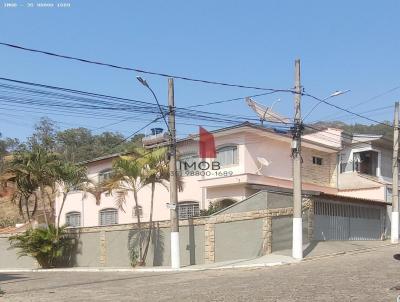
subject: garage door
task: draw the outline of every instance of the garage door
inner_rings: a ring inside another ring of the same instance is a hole
[[[369,205],[364,205],[334,202],[316,201],[314,208],[314,240],[380,240],[383,232],[382,214],[383,208],[379,206]]]

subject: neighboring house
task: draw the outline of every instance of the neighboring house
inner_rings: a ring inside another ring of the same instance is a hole
[[[393,142],[390,140],[380,135],[352,134],[348,134],[338,129],[329,128],[303,137],[317,141],[321,141],[325,139],[326,142],[336,146],[340,146],[340,151],[338,154],[338,160],[339,170],[337,182],[338,195],[360,198],[366,198],[391,203],[392,181],[392,154]]]
[[[291,134],[249,123],[245,123],[213,131],[217,153],[217,159],[199,160],[199,140],[197,134],[178,141],[177,149],[179,157],[178,168],[182,172],[183,191],[178,194],[180,219],[199,215],[200,209],[207,209],[211,202],[222,201],[241,201],[261,190],[273,187],[292,189]],[[345,195],[377,200],[384,202],[387,194],[380,191],[389,188],[391,168],[386,159],[390,154],[387,142],[380,137],[355,136],[351,138],[340,130],[330,128],[319,132],[302,136],[302,169],[303,189],[333,195]],[[108,194],[102,194],[101,201],[97,206],[93,196],[88,195],[84,198],[83,193],[78,191],[69,194],[61,216],[61,224],[67,223],[72,226],[93,226],[136,222],[135,211],[140,211],[143,221],[148,221],[150,206],[150,188],[146,187],[139,191],[140,209],[135,209],[133,197],[129,195],[123,210],[117,209],[115,203],[115,196]],[[101,180],[109,177],[113,160],[119,155],[111,155],[86,162],[89,178]],[[166,206],[169,201],[169,191],[157,184],[154,203],[154,220],[169,220],[169,211]],[[60,206],[61,196],[57,198],[56,214]],[[214,161],[218,162],[220,169],[212,169]],[[359,187],[358,182],[366,185]]]

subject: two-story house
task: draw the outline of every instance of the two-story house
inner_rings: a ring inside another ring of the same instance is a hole
[[[199,150],[198,135],[193,135],[178,141],[177,150],[180,160],[178,164],[182,174],[183,190],[178,194],[179,204],[179,214],[181,218],[199,215],[199,209],[207,209],[211,202],[226,200],[237,202],[242,200],[265,188],[271,187],[292,188],[291,134],[249,123],[242,124],[213,131],[216,149],[216,159],[204,159],[209,162],[213,160],[219,162],[219,169],[200,169],[198,164],[204,160],[198,158]],[[99,204],[96,204],[94,197],[79,191],[70,193],[61,214],[61,224],[66,223],[73,226],[92,226],[108,224],[136,222],[135,211],[139,210],[143,221],[149,220],[150,202],[150,188],[145,187],[139,191],[140,209],[135,209],[132,195],[127,197],[124,209],[116,209],[115,198],[112,194],[103,193]],[[320,141],[313,136],[304,136],[302,143],[302,154],[303,162],[302,167],[303,189],[331,194],[338,194],[339,190],[338,163],[338,155],[342,146]],[[89,178],[102,180],[107,177],[111,171],[112,161],[119,155],[111,155],[86,162]],[[154,220],[169,220],[169,211],[166,205],[169,201],[169,191],[159,184],[156,188],[154,204]],[[57,214],[60,204],[59,199],[56,208]]]

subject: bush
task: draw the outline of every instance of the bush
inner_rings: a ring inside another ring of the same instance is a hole
[[[59,228],[57,234],[57,228],[51,225],[47,228],[29,229],[23,233],[11,236],[9,239],[11,247],[19,249],[18,253],[19,257],[24,256],[30,256],[36,259],[39,264],[42,268],[48,268],[71,265],[73,255],[74,255],[76,244],[75,238],[70,234],[66,232],[65,227]]]

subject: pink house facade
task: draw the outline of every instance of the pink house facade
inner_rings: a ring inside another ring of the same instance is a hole
[[[208,170],[200,170],[196,168],[181,169],[183,190],[178,194],[180,217],[198,216],[201,209],[207,209],[210,203],[226,200],[238,202],[267,187],[292,188],[291,134],[248,123],[213,131],[217,155],[216,159],[206,159],[210,164]],[[327,129],[323,131],[303,136],[302,143],[302,167],[303,189],[330,194],[372,199],[385,202],[390,182],[389,172],[385,166],[386,146],[379,145],[379,139],[363,143],[364,153],[379,149],[379,153],[352,154],[354,159],[370,157],[370,166],[355,164],[356,171],[343,164],[345,157],[349,160],[351,151],[356,149],[351,142],[346,141],[341,131],[336,129]],[[133,196],[128,196],[123,209],[116,208],[115,197],[111,194],[102,194],[100,204],[96,205],[94,197],[78,191],[69,193],[60,218],[61,223],[73,226],[96,226],[100,225],[132,223],[136,222]],[[179,141],[177,151],[182,162],[198,163],[199,141],[198,136],[190,136]],[[159,184],[156,188],[154,204],[154,221],[169,220],[169,210],[166,205],[169,201],[169,191]],[[87,161],[88,176],[94,180],[107,176],[112,166],[112,162],[118,155]],[[139,193],[140,211],[143,221],[148,221],[150,208],[150,187],[143,187]],[[211,169],[213,160],[219,163],[221,169]],[[57,197],[56,212],[58,215],[61,197]],[[368,175],[363,172],[369,172],[376,175]],[[363,186],[357,184],[362,182]]]

